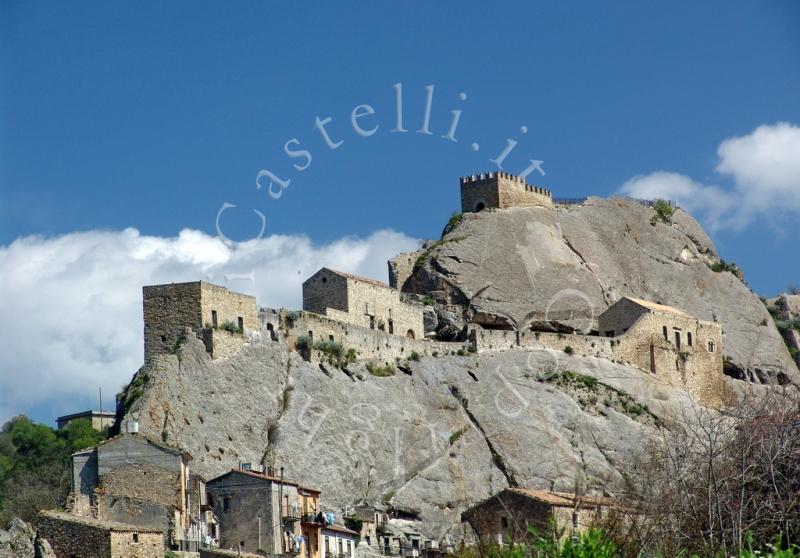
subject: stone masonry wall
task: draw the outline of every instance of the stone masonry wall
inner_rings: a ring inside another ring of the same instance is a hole
[[[149,361],[153,355],[168,353],[172,351],[183,334],[184,328],[189,327],[197,332],[201,330],[203,324],[202,319],[200,298],[201,294],[200,282],[147,286],[143,287],[144,341],[145,362]]]
[[[653,373],[665,382],[685,389],[701,403],[711,406],[720,406],[725,396],[721,342],[721,331],[718,325],[700,320],[671,318],[668,322],[664,315],[649,313],[641,316],[627,332],[615,337],[523,331],[486,330],[474,328],[469,335],[476,345],[477,350],[506,350],[516,348],[540,349],[545,348],[561,351],[569,348],[573,354],[601,358],[637,367],[649,373]],[[673,341],[673,328],[677,322],[681,324],[684,341],[679,352]],[[693,339],[692,347],[688,346],[686,334],[691,330]],[[663,337],[663,326],[668,324],[668,340]],[[708,341],[713,343],[714,352],[709,351]]]
[[[231,291],[224,287],[208,283],[201,282],[201,313],[204,327],[213,326],[212,311],[216,311],[217,317],[217,324],[220,328],[224,323],[229,322],[238,326],[240,317],[244,327],[244,335],[259,331],[260,327],[255,297]]]
[[[147,464],[134,464],[118,468],[100,477],[97,493],[110,496],[127,497],[142,501],[151,502],[182,509],[181,500],[181,473]]]
[[[284,310],[280,312],[285,341],[290,349],[294,349],[298,337],[310,335],[314,342],[331,340],[342,343],[345,350],[352,348],[356,350],[360,359],[372,359],[388,364],[398,359],[408,358],[411,353],[415,352],[422,356],[430,356],[435,352],[442,356],[459,351],[468,351],[470,343],[464,342],[445,342],[422,339],[411,339],[401,335],[395,335],[361,326],[345,323],[309,312],[288,312]]]
[[[111,531],[111,544],[112,558],[163,558],[165,553],[162,533],[141,532]]]
[[[79,517],[57,512],[42,512],[39,517],[38,524],[39,533],[51,546],[57,558],[163,558],[165,552],[163,534],[157,530],[139,529]]]
[[[462,177],[460,183],[462,213],[479,211],[479,203],[485,208],[528,207],[532,206],[553,207],[551,192],[543,188],[527,184],[522,178],[501,172],[492,172],[484,174]]]
[[[324,268],[303,283],[303,309],[314,313],[331,317],[344,322],[373,329],[382,329],[389,333],[412,336],[421,339],[424,335],[423,306],[416,304],[408,303],[401,300],[399,291],[379,282],[350,276],[345,276]]]
[[[408,253],[401,253],[388,261],[389,275],[389,285],[393,288],[402,291],[403,286],[408,278],[413,274],[414,269],[414,265],[418,256],[418,252],[412,252]]]
[[[154,355],[174,352],[178,342],[184,336],[186,328],[190,328],[202,338],[204,329],[211,329],[214,325],[214,313],[216,313],[216,325],[221,328],[227,321],[238,327],[241,320],[245,335],[256,334],[260,329],[257,306],[254,297],[231,291],[224,287],[198,281],[194,282],[149,286],[143,287],[143,298],[145,361],[150,361]],[[238,350],[245,341],[241,337],[238,344],[226,338],[220,338],[222,345],[221,352],[227,355],[233,350]],[[206,343],[208,351],[214,356],[215,348],[212,344]],[[209,335],[208,341],[213,341],[213,335]]]

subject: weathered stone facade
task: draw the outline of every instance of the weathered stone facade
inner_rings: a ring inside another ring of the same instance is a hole
[[[258,333],[259,329],[255,297],[231,291],[224,287],[198,281],[143,287],[144,339],[145,363],[154,355],[174,352],[187,327],[206,341],[207,350],[215,357],[217,352],[228,356],[235,346],[240,349],[246,336]],[[204,335],[205,330],[226,329],[239,330],[238,343],[233,343],[229,337],[221,338],[212,334]],[[221,340],[221,346],[213,345],[216,340]]]
[[[424,335],[423,306],[402,301],[398,291],[381,282],[328,269],[322,268],[303,283],[303,310],[330,317],[346,323],[381,330],[391,334],[421,339]]]
[[[165,551],[163,533],[156,529],[149,529],[112,522],[97,520],[59,512],[47,511],[41,513],[38,522],[39,535],[48,541],[57,558],[163,558]]]
[[[72,460],[72,512],[79,515],[159,530],[165,534],[168,543],[175,544],[187,540],[197,541],[206,531],[206,519],[197,509],[204,493],[202,482],[194,483],[194,492],[188,491],[190,454],[137,434],[126,434],[104,441],[95,448],[74,454]],[[201,527],[191,532],[193,523]]]
[[[473,506],[462,514],[462,521],[468,522],[480,540],[502,543],[527,540],[530,536],[529,527],[544,533],[550,532],[552,528],[566,536],[589,529],[601,519],[608,508],[614,507],[614,502],[607,498],[590,496],[578,498],[571,494],[559,493],[551,493],[539,490],[516,488],[508,488]]]
[[[723,375],[722,334],[719,324],[699,320],[675,309],[635,299],[624,298],[619,301],[597,319],[602,331],[615,336],[584,335],[529,331],[486,330],[473,326],[470,332],[470,341],[474,343],[477,350],[501,350],[517,348],[546,348],[573,353],[577,355],[596,357],[634,366],[653,374],[661,380],[686,390],[705,405],[720,406],[726,397]]]
[[[414,265],[418,256],[416,252],[402,253],[387,261],[389,274],[389,286],[402,292],[404,284],[413,273],[414,269]]]
[[[461,195],[461,213],[476,212],[489,208],[530,207],[534,206],[553,207],[551,191],[543,188],[527,184],[523,178],[502,172],[491,172],[483,174],[462,177],[460,181]]]
[[[208,482],[207,487],[214,513],[219,519],[219,540],[221,548],[235,548],[243,552],[266,552],[271,555],[292,554],[299,553],[303,556],[314,558],[318,550],[319,526],[313,519],[319,509],[319,492],[290,481],[255,471],[235,469]]]
[[[299,337],[308,337],[312,343],[319,341],[331,341],[341,343],[345,351],[352,348],[356,351],[358,359],[368,359],[389,364],[397,360],[409,358],[413,352],[420,356],[445,355],[468,352],[472,343],[436,341],[424,339],[414,339],[341,321],[309,312],[288,312],[283,310],[279,312],[280,322],[278,329],[281,338],[290,349],[295,349]],[[318,351],[311,351],[312,360],[319,360],[320,355]]]

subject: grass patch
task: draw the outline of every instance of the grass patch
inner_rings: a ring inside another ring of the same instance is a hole
[[[728,262],[723,259],[721,259],[717,262],[709,265],[709,268],[713,271],[718,273],[725,272],[730,272],[736,275],[736,274],[740,273],[740,268],[733,262]]]
[[[420,355],[416,351],[412,351],[409,356],[408,359],[412,361],[419,361],[420,359]]]
[[[442,236],[443,237],[453,231],[462,222],[463,218],[463,213],[459,212],[453,212],[446,225],[443,231]]]
[[[451,446],[455,444],[460,438],[468,430],[467,426],[462,428],[452,433],[449,437],[449,443]]]
[[[376,363],[372,362],[366,363],[366,367],[368,371],[372,376],[381,377],[387,377],[395,375],[395,369],[393,365],[389,364],[382,366]]]
[[[302,335],[296,338],[295,345],[295,349],[299,351],[305,351],[310,349],[312,345],[312,341],[310,337],[306,335]]]
[[[330,364],[340,368],[347,366],[356,360],[357,354],[354,348],[350,348],[345,350],[344,346],[339,342],[329,340],[327,341],[318,341],[313,344],[313,348],[321,353],[323,359]]]
[[[570,355],[574,354],[574,350],[571,346],[567,345],[564,349],[564,352],[569,355]]]

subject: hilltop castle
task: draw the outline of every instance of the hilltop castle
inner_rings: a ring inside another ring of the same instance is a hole
[[[523,178],[503,172],[490,172],[460,178],[461,208],[462,213],[477,212],[486,209],[500,209],[512,207],[553,207],[552,193],[547,189],[527,184]]]
[[[232,292],[225,288],[201,282],[144,287],[145,361],[156,355],[174,353],[185,335],[193,334],[202,339],[212,358],[226,358],[237,352],[252,339],[262,336],[302,352],[304,358],[341,364],[345,351],[351,359],[378,361],[388,366],[415,356],[463,355],[476,352],[518,349],[549,349],[582,356],[597,357],[633,366],[687,390],[704,403],[718,404],[723,390],[722,332],[719,323],[702,321],[676,308],[629,297],[620,298],[598,317],[596,330],[590,335],[556,333],[549,331],[488,329],[476,323],[468,323],[464,341],[438,341],[433,331],[425,331],[424,305],[407,298],[399,290],[381,282],[323,267],[303,283],[303,311],[293,311],[258,308],[254,297]],[[519,178],[503,173],[489,173],[461,179],[462,208],[469,212],[492,208],[553,206],[550,191],[529,185]]]

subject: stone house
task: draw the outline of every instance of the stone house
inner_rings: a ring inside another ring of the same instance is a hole
[[[265,552],[271,555],[299,554],[307,558],[319,558],[320,531],[324,523],[319,517],[319,491],[276,476],[270,471],[265,473],[246,469],[234,469],[207,482],[209,501],[219,522],[219,547],[226,549],[234,549],[244,552]]]
[[[72,514],[52,511],[43,511],[39,517],[37,523],[40,536],[48,541],[57,558],[164,558],[165,551],[163,534],[160,530],[77,516]]]
[[[601,336],[618,338],[619,342],[616,353],[619,358],[666,380],[674,385],[682,386],[695,395],[701,401],[710,402],[721,397],[723,378],[722,331],[719,323],[701,320],[673,307],[631,297],[623,297],[598,316],[598,328]]]
[[[326,316],[342,322],[384,331],[390,334],[401,335],[411,338],[423,339],[424,333],[423,305],[410,303],[401,300],[400,292],[379,281],[333,270],[326,268],[322,268],[303,283],[303,310]]]
[[[462,213],[473,212],[479,212],[485,209],[500,209],[512,207],[553,207],[552,194],[549,190],[528,184],[523,178],[503,172],[490,172],[477,175],[468,176],[460,178],[461,208]]]
[[[113,425],[116,419],[116,415],[115,411],[89,410],[82,412],[61,416],[56,419],[57,427],[60,430],[66,427],[72,421],[84,419],[89,420],[93,429],[100,431]]]
[[[241,348],[247,336],[260,334],[260,325],[255,297],[231,291],[224,287],[201,281],[148,286],[143,287],[144,345],[145,363],[155,355],[173,353],[188,328],[204,341],[208,352],[215,358],[228,356]]]
[[[605,515],[609,509],[616,508],[614,501],[608,498],[595,496],[577,496],[566,493],[556,493],[533,489],[515,488],[507,488],[477,504],[462,513],[461,519],[469,524],[480,540],[492,541],[500,544],[526,540],[529,536],[529,527],[543,533],[549,533],[553,525],[556,531],[568,536],[573,533],[587,530]]]
[[[213,529],[213,519],[209,515],[205,501],[205,484],[200,477],[190,475],[189,464],[192,458],[190,454],[139,434],[124,434],[101,442],[98,446],[72,454],[71,506],[73,513],[97,519],[159,530],[169,547],[181,549],[193,549],[210,537],[209,520]]]

